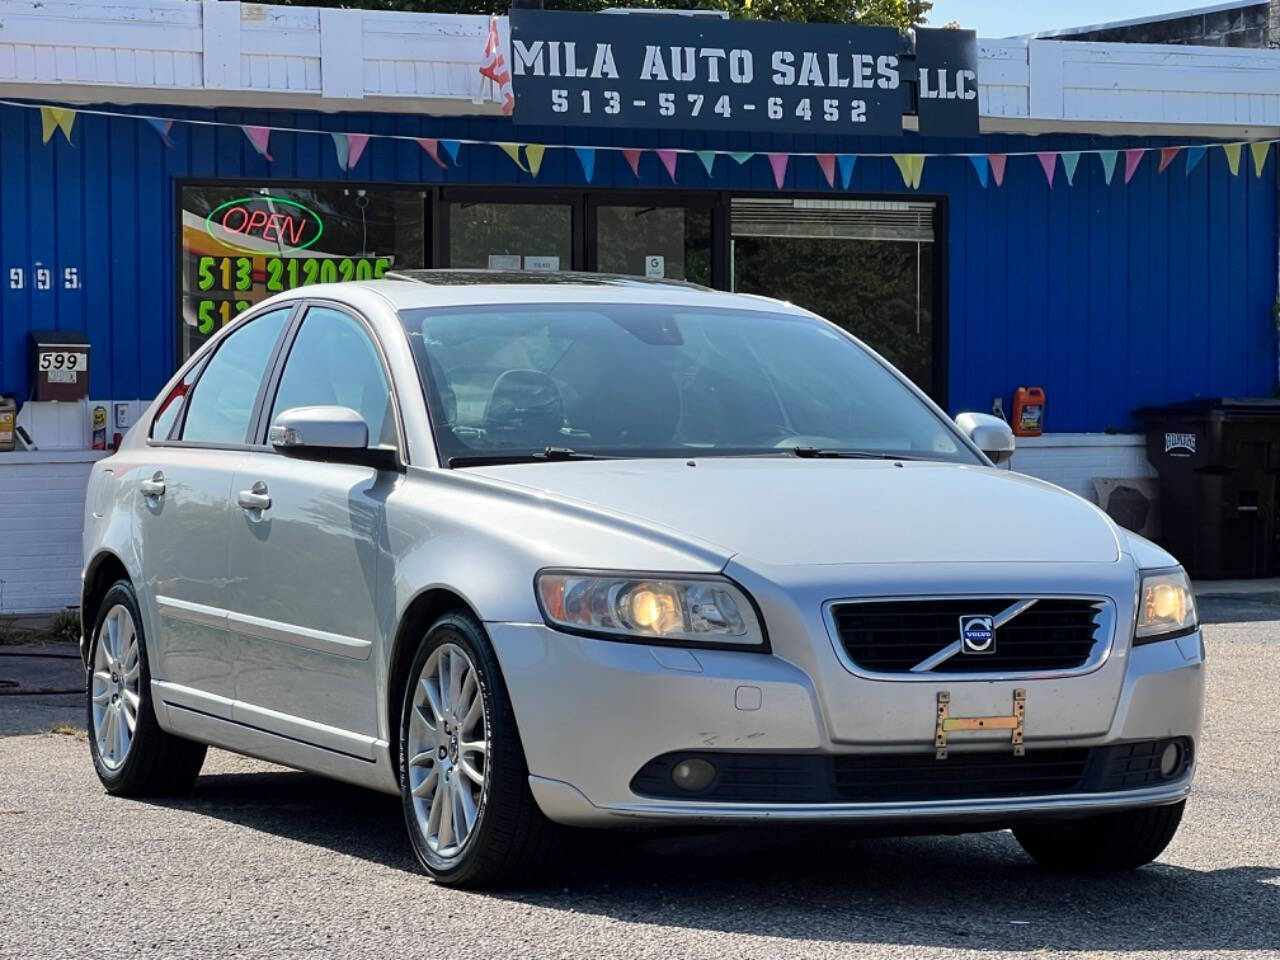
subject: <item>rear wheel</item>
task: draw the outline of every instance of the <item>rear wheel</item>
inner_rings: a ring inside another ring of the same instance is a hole
[[[402,801],[412,847],[426,872],[440,882],[463,887],[510,883],[544,862],[550,851],[552,825],[539,810],[528,787],[528,772],[513,713],[496,658],[480,624],[467,613],[457,612],[444,615],[430,627],[412,662],[402,707],[400,752]]]
[[[141,618],[135,594],[128,581],[119,581],[109,589],[99,609],[89,651],[90,671],[87,694],[87,720],[91,753],[95,769],[104,787],[112,794],[131,796],[159,795],[183,792],[190,788],[198,775],[206,753],[206,746],[172,736],[159,727],[152,708],[149,670]]]
[[[1023,849],[1042,865],[1054,869],[1077,871],[1118,871],[1134,869],[1150,863],[1160,855],[1175,835],[1184,811],[1185,801],[1174,804],[1118,812],[1076,821],[1051,822],[1015,827],[1013,833]]]

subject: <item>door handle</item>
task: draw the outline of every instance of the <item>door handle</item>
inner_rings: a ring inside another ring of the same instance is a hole
[[[140,482],[139,488],[144,497],[151,498],[159,498],[164,496],[165,492],[165,479],[163,473],[157,470],[150,479],[145,479]]]
[[[238,506],[248,511],[261,511],[270,510],[272,503],[271,498],[268,494],[267,484],[263,481],[256,481],[249,490],[241,490],[238,495]]]

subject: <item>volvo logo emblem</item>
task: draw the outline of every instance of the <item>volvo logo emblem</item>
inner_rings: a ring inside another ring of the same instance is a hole
[[[982,655],[995,653],[996,649],[993,619],[991,616],[977,616],[968,615],[959,617],[959,627],[962,653]]]

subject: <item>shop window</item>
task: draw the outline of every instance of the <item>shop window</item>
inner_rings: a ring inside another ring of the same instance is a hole
[[[454,201],[449,204],[449,266],[460,268],[560,271],[573,269],[573,207],[568,204],[540,203],[503,203]]]
[[[786,300],[816,312],[854,334],[883,355],[926,392],[937,397],[934,331],[934,262],[933,203],[912,201],[834,200],[734,198],[731,208],[731,270],[734,290]]]
[[[600,272],[681,280],[707,285],[711,284],[711,210],[705,207],[600,205],[595,211],[597,268]]]
[[[310,284],[382,277],[389,269],[422,268],[426,238],[424,194],[419,190],[338,186],[314,187],[255,187],[219,185],[184,185],[181,189],[181,312],[178,362],[190,356],[216,330],[250,306],[275,293]]]

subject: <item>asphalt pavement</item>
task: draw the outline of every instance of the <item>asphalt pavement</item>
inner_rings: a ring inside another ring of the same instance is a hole
[[[774,830],[661,838],[591,834],[574,841],[542,884],[519,891],[474,894],[435,886],[414,869],[397,800],[213,750],[193,794],[164,802],[123,801],[103,794],[90,765],[80,696],[38,693],[80,683],[73,659],[17,662],[8,648],[0,648],[0,712],[0,957],[394,958],[682,958],[1087,956],[1280,957],[1280,602],[1258,596],[1205,599],[1209,698],[1197,783],[1179,834],[1157,864],[1127,875],[1100,877],[1054,875],[1031,864],[1007,832],[955,837],[859,840]]]

